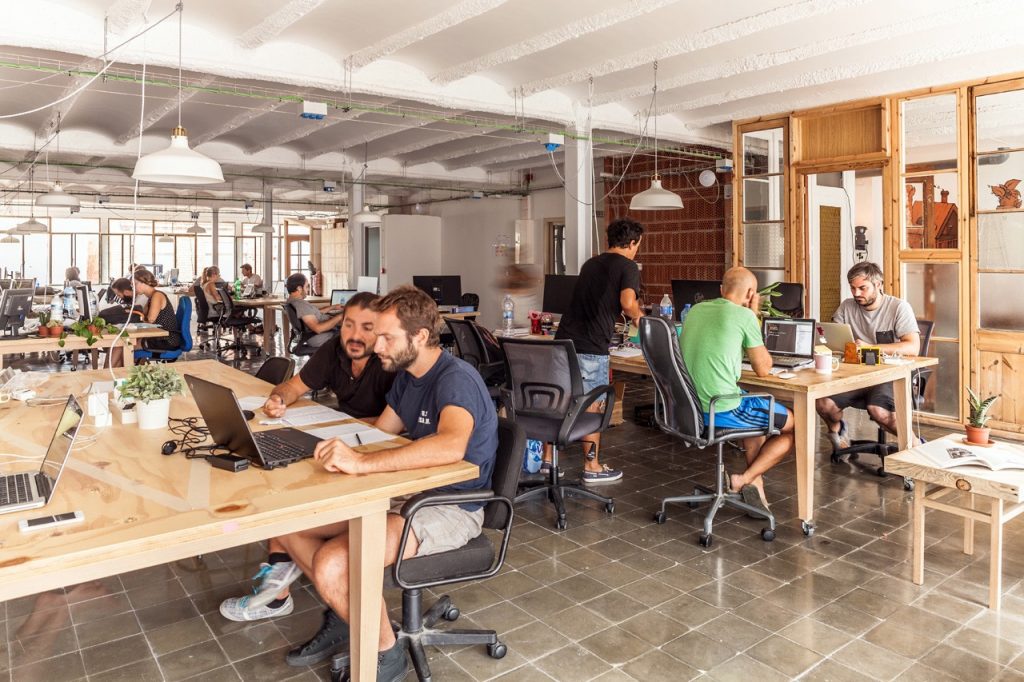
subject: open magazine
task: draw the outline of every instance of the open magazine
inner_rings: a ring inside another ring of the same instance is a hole
[[[993,471],[1010,470],[1024,470],[1024,448],[1006,443],[997,443],[990,447],[979,447],[966,444],[962,439],[955,437],[947,437],[915,447],[932,465],[944,469],[968,465],[983,466]]]

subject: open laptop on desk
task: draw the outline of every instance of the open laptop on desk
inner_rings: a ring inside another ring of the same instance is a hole
[[[0,476],[0,513],[14,512],[41,507],[47,504],[51,499],[77,435],[83,416],[82,409],[74,396],[69,396],[47,451],[37,473],[20,473]]]
[[[764,318],[762,332],[766,348],[771,356],[775,367],[797,368],[813,365],[813,351],[815,336],[815,320],[809,319]]]
[[[316,445],[321,439],[290,427],[255,433],[251,431],[232,390],[186,373],[184,378],[215,443],[265,469],[270,469],[289,464],[312,456]]]
[[[825,343],[830,350],[841,353],[845,351],[846,345],[855,341],[850,324],[840,323],[822,322],[817,324],[821,331],[821,335],[825,337]]]
[[[346,305],[349,299],[353,297],[357,292],[356,290],[340,289],[334,289],[331,293],[331,306]]]

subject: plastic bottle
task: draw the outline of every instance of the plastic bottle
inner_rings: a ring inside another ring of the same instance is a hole
[[[504,332],[508,333],[513,330],[514,310],[514,302],[510,294],[506,294],[503,300],[502,307],[502,328]]]
[[[77,301],[75,295],[75,288],[68,286],[63,290],[63,305],[64,317],[69,319],[76,320],[77,316],[76,312],[77,306]]]
[[[692,305],[690,304],[685,304],[680,314],[680,325],[683,325]]]
[[[59,321],[63,319],[63,303],[61,294],[55,294],[51,300],[50,309],[51,307],[51,319],[55,321]]]
[[[661,300],[659,307],[659,315],[663,318],[671,323],[673,320],[673,306],[672,301],[668,294],[665,294]]]
[[[524,470],[530,473],[536,473],[540,471],[542,461],[543,443],[537,440],[529,439],[528,438],[524,462]]]
[[[241,298],[241,283],[240,279],[236,278],[233,285],[234,297],[236,300]]]

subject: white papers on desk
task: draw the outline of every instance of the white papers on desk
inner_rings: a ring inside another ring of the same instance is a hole
[[[134,331],[138,331],[150,329],[160,329],[162,328],[159,324],[143,322],[138,322],[134,323],[127,324],[126,330],[130,332]]]
[[[339,438],[347,445],[353,447],[392,440],[395,436],[360,422],[352,423],[321,428],[308,431],[311,435],[324,439]]]
[[[343,412],[317,405],[298,408],[289,408],[283,417],[282,422],[290,426],[297,427],[351,419],[351,416]]]
[[[241,408],[241,409],[254,411],[258,409],[261,409],[266,402],[267,397],[261,396],[248,396],[237,399]]]
[[[642,349],[626,347],[624,348],[615,348],[610,350],[609,353],[612,357],[625,358],[630,358],[642,356]]]

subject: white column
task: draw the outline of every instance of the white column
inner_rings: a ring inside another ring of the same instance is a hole
[[[265,242],[264,247],[264,261],[262,265],[262,270],[265,278],[273,282],[273,231],[264,235]],[[272,188],[268,187],[264,199],[264,215],[270,225],[275,226],[273,207]],[[236,264],[236,268],[240,265],[241,264]]]
[[[564,160],[565,196],[566,274],[576,274],[584,262],[591,256],[593,245],[593,188],[594,184],[593,171],[593,151],[590,131],[585,118],[578,114],[576,133],[581,139],[566,138]]]
[[[212,208],[212,227],[211,231],[212,241],[212,256],[213,264],[219,264],[219,207]],[[195,274],[199,275],[205,267],[212,264],[206,264],[198,263],[197,266],[200,271]]]
[[[358,277],[364,273],[364,229],[362,223],[352,221],[351,217],[362,210],[365,197],[365,185],[353,182],[349,198],[349,214],[350,218],[347,224],[349,228],[349,256],[350,260],[349,275],[349,288],[355,288]]]

